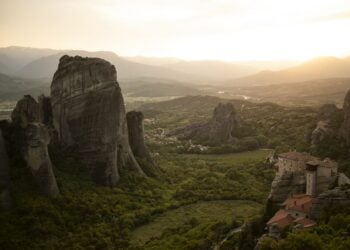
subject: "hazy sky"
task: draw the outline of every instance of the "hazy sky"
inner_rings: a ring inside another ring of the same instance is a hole
[[[122,55],[137,55],[194,59],[248,60],[293,59],[304,60],[315,56],[328,55],[341,56],[350,55],[350,0],[8,0],[0,0],[0,46],[19,45],[23,46],[65,49],[110,50]]]

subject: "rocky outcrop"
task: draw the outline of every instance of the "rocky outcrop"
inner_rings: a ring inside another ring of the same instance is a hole
[[[341,110],[337,108],[335,104],[325,104],[321,106],[318,112],[318,116],[319,120],[330,120],[334,119],[337,114],[337,113]]]
[[[324,192],[317,197],[314,202],[312,208],[311,213],[311,217],[315,219],[319,218],[319,217],[324,209],[327,208],[335,207],[340,206],[349,206],[350,204],[350,190],[349,188],[337,187],[337,188]]]
[[[78,152],[80,159],[88,169],[96,183],[104,185],[114,186],[120,178],[120,174],[126,171],[134,171],[142,175],[144,175],[131,150],[129,143],[127,124],[124,103],[120,87],[116,79],[117,72],[114,66],[107,61],[97,58],[88,58],[64,56],[60,60],[58,68],[54,75],[51,87],[51,102],[53,114],[53,122],[58,134],[58,138],[67,145],[74,146]]]
[[[4,141],[1,128],[0,129],[0,210],[6,210],[10,209],[12,205],[12,201],[10,191],[10,186],[11,184],[10,179],[10,175],[9,162],[7,152],[5,146],[5,141]]]
[[[21,128],[25,128],[27,127],[29,123],[38,122],[40,121],[40,116],[39,106],[35,99],[31,96],[29,95],[25,95],[22,99],[18,101],[15,108],[12,112],[11,117],[13,123],[20,126]]]
[[[35,180],[41,188],[44,193],[51,195],[55,195],[59,193],[59,191],[53,169],[50,157],[48,151],[48,145],[50,141],[49,134],[44,124],[40,123],[30,123],[27,127],[25,132],[26,140],[26,144],[23,150],[23,155],[25,160],[27,164],[30,168]]]
[[[191,139],[197,142],[204,144],[212,145],[229,144],[233,144],[237,142],[237,130],[240,124],[239,120],[238,115],[233,104],[231,103],[219,103],[219,105],[214,109],[213,116],[208,122],[203,123],[199,123],[193,124],[181,129],[176,130],[169,135],[175,135],[180,138],[187,139]]]
[[[144,130],[143,121],[144,117],[141,112],[131,111],[126,114],[127,123],[128,127],[129,142],[133,153],[137,158],[142,166],[142,168],[148,176],[156,176],[159,171],[158,167],[157,167],[152,158],[145,144],[144,137]]]
[[[128,129],[129,140],[131,148],[135,156],[142,158],[150,158],[150,154],[148,150],[145,145],[144,138],[144,134],[143,121],[144,117],[142,113],[141,112],[131,111],[126,114]]]
[[[346,95],[345,100],[344,98],[343,108],[344,116],[344,120],[341,126],[340,131],[339,133],[342,138],[346,141],[347,145],[350,145],[350,90],[349,90]]]
[[[306,183],[305,174],[302,172],[290,172],[286,171],[281,175],[276,175],[271,185],[271,188],[270,193],[268,199],[270,203],[277,207],[278,207],[289,197],[294,194],[306,193],[305,192],[305,187]]]
[[[313,130],[310,135],[309,140],[311,144],[311,149],[316,150],[322,143],[336,138],[338,134],[339,128],[343,119],[343,114],[342,110],[337,108],[334,104],[326,104],[321,106],[318,113],[318,121],[316,126]]]
[[[23,133],[24,140],[22,148],[23,157],[31,171],[34,178],[39,186],[41,191],[49,195],[55,195],[59,193],[59,191],[53,171],[52,164],[48,152],[48,146],[50,139],[48,132],[44,124],[40,123],[40,107],[33,97],[27,95],[18,102],[12,114],[12,118],[13,124],[21,129]]]

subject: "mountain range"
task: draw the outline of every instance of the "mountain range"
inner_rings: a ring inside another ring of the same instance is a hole
[[[329,57],[320,57],[314,59],[292,67],[286,69],[275,71],[262,71],[258,73],[248,76],[236,79],[231,80],[226,82],[227,85],[238,85],[243,86],[266,85],[275,84],[290,83],[307,81],[320,79],[335,78],[339,77],[342,78],[346,77],[350,77],[350,57],[343,58]]]
[[[331,99],[326,88],[336,86],[336,93],[331,94],[337,96],[337,101],[343,97],[337,93],[344,93],[349,88],[350,68],[350,57],[341,58],[329,57],[321,57],[298,64],[292,61],[240,62],[226,62],[210,60],[194,61],[187,61],[175,58],[139,57],[121,57],[113,52],[105,51],[92,52],[80,50],[62,50],[31,48],[11,46],[12,47],[0,48],[0,100],[16,100],[25,93],[36,95],[40,93],[48,93],[52,77],[57,67],[59,59],[62,55],[78,55],[86,57],[99,57],[109,61],[116,66],[119,81],[126,96],[139,97],[178,96],[204,94],[217,95],[222,88],[234,95],[251,95],[260,101],[282,101],[281,96],[286,96],[294,102],[304,95],[311,94],[312,90],[318,89],[317,93],[323,98],[316,98],[322,101]],[[285,90],[277,85],[286,86]],[[337,79],[341,79],[340,84]]]

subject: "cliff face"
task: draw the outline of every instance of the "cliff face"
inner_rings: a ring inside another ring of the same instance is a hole
[[[50,139],[48,132],[44,124],[40,120],[40,105],[30,96],[24,96],[17,104],[12,114],[12,120],[14,125],[22,129],[24,137],[24,145],[21,145],[23,157],[31,171],[34,178],[39,186],[41,191],[49,195],[55,195],[59,193],[59,191],[53,171],[52,165],[48,151],[48,146]]]
[[[322,106],[321,106],[318,113],[318,122],[315,129],[312,131],[310,139],[311,144],[311,148],[317,148],[324,141],[328,139],[335,138],[333,137],[337,136],[338,130],[340,126],[340,122],[338,121],[342,120],[342,118],[343,114],[341,110],[337,108],[334,104],[326,104]]]
[[[1,127],[0,130],[0,210],[6,210],[10,209],[12,205],[12,201],[10,193],[10,184],[11,186],[10,179],[10,175],[9,162],[7,152],[5,147],[5,143],[3,137]]]
[[[323,210],[323,209],[332,207],[341,206],[349,206],[350,204],[350,189],[343,189],[340,187],[334,189],[326,191],[319,195],[313,204],[311,214],[312,218],[318,218],[321,214]]]
[[[273,205],[277,207],[281,204],[290,196],[294,194],[306,193],[305,192],[305,187],[306,183],[305,174],[302,172],[285,172],[280,176],[276,175],[272,183],[270,193],[268,199]]]
[[[126,114],[128,129],[129,140],[131,148],[135,156],[142,158],[148,158],[150,155],[145,145],[144,138],[143,118],[144,119],[142,112],[131,111]]]
[[[53,113],[53,122],[55,127],[58,132],[58,138],[66,144],[72,146],[74,145],[79,153],[81,161],[86,165],[95,181],[99,184],[112,186],[116,184],[120,177],[120,173],[124,171],[135,171],[143,175],[144,173],[135,159],[130,147],[129,142],[124,103],[120,88],[116,78],[116,68],[108,62],[98,58],[88,58],[64,56],[60,60],[58,68],[54,75],[51,87],[51,101]]]
[[[202,123],[193,124],[181,129],[176,130],[169,134],[178,136],[181,138],[188,139],[192,139],[201,143],[206,144],[227,144],[236,143],[237,128],[239,127],[239,119],[236,111],[232,103],[220,103],[214,110],[212,118],[208,122]]]
[[[145,144],[144,137],[144,130],[143,121],[144,117],[141,112],[131,111],[126,114],[128,130],[129,140],[130,145],[133,153],[137,158],[145,173],[149,176],[155,176],[159,173],[159,169],[156,165],[151,156]]]
[[[349,90],[346,95],[345,99],[344,100],[343,108],[344,116],[344,120],[341,126],[339,134],[345,140],[348,145],[350,145],[350,90]]]

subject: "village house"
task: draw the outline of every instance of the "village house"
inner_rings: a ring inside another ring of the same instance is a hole
[[[304,152],[296,152],[294,151],[280,154],[276,157],[276,161],[273,166],[276,172],[276,178],[281,177],[285,172],[302,173],[305,175],[305,191],[301,194],[293,194],[283,202],[281,209],[267,222],[268,233],[270,236],[279,237],[282,230],[289,226],[295,229],[305,229],[316,225],[316,222],[310,219],[310,213],[314,199],[319,194],[328,189],[330,185],[336,180],[338,173],[338,163],[327,158],[323,160]]]
[[[310,214],[312,206],[313,198],[312,196],[305,194],[298,195],[294,195],[289,198],[283,203],[282,207],[267,223],[268,235],[278,238],[282,230],[289,226],[295,229],[305,229],[313,227],[316,223],[314,220],[310,219]]]

